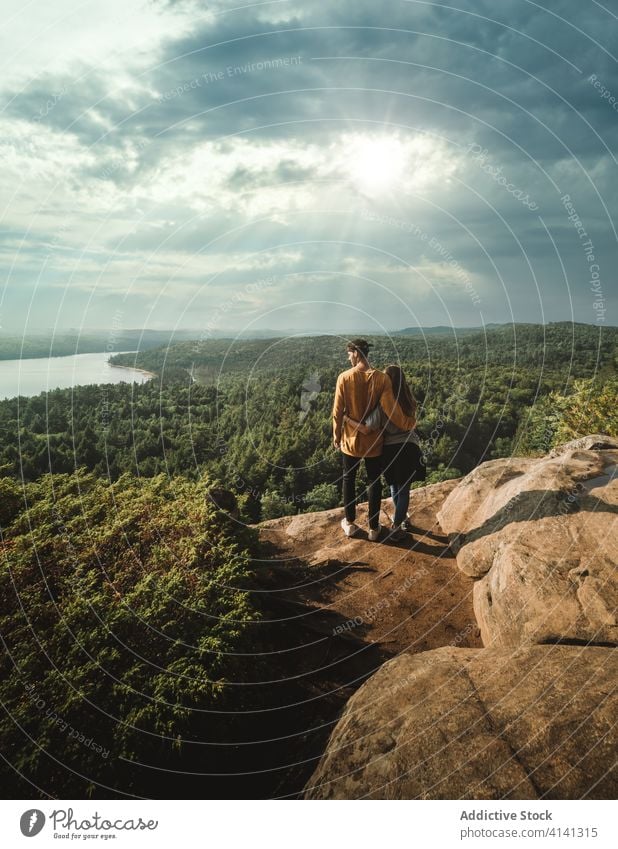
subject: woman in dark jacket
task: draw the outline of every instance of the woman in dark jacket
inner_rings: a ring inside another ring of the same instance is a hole
[[[411,482],[424,481],[426,477],[426,469],[418,436],[415,430],[402,431],[383,415],[384,427],[384,439],[382,457],[382,469],[385,480],[389,486],[395,509],[391,538],[402,538],[405,533],[410,495]],[[409,387],[402,369],[395,365],[389,365],[384,371],[390,377],[393,389],[393,394],[405,415],[416,417],[417,403]]]

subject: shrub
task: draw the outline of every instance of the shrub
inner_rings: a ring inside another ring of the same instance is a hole
[[[326,510],[332,509],[338,506],[340,502],[340,497],[336,484],[323,483],[317,485],[306,494],[305,498],[305,502],[308,512]]]
[[[20,774],[52,796],[80,796],[122,784],[122,790],[132,791],[123,781],[123,759],[162,765],[179,748],[181,739],[197,738],[196,721],[203,722],[203,710],[224,708],[230,699],[227,684],[247,672],[241,651],[251,652],[250,629],[258,617],[246,590],[250,557],[231,524],[205,496],[209,484],[160,476],[146,481],[125,474],[114,485],[82,471],[69,475],[46,476],[28,488],[28,509],[19,514],[4,534],[0,586],[0,630],[5,644],[0,666],[0,697],[6,709],[0,720],[1,750]]]

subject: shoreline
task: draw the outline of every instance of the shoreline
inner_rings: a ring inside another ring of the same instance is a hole
[[[109,358],[106,363],[112,368],[130,370],[146,375],[150,378],[155,378],[159,376],[157,374],[135,366],[118,365],[110,362]]]

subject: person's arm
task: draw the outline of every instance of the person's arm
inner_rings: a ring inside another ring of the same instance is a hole
[[[378,429],[374,429],[370,428],[362,422],[356,420],[352,418],[346,414],[344,414],[344,421],[349,422],[354,429],[363,434],[372,434],[378,432]]]
[[[343,383],[340,375],[336,384],[332,415],[333,419],[333,441],[335,448],[339,449],[341,440],[344,411],[344,402]]]
[[[380,398],[380,406],[391,422],[398,428],[405,431],[413,430],[416,424],[416,418],[408,416],[404,414],[394,396],[391,382],[389,377],[385,375],[386,379]]]

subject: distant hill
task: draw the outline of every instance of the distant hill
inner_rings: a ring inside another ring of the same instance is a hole
[[[366,336],[373,343],[372,362],[381,369],[390,362],[413,363],[416,372],[420,363],[443,362],[476,365],[490,364],[507,366],[525,365],[541,372],[546,368],[567,369],[571,363],[571,371],[587,377],[603,366],[612,366],[618,344],[618,328],[564,322],[545,325],[521,324],[494,325],[483,328],[414,328],[391,335]],[[204,341],[185,341],[135,354],[116,355],[111,359],[114,364],[137,367],[170,377],[177,368],[188,371],[197,379],[206,382],[217,380],[224,374],[249,372],[253,375],[297,366],[301,368],[342,368],[346,366],[345,346],[340,336],[300,336],[275,339],[208,339]]]
[[[327,330],[322,334],[292,330],[259,329],[250,332],[215,331],[206,333],[198,328],[186,329],[145,330],[141,328],[88,330],[84,332],[73,328],[59,332],[42,331],[21,336],[0,336],[0,360],[38,358],[100,352],[116,353],[126,351],[142,353],[158,349],[172,351],[175,360],[184,342],[187,351],[198,346],[201,351],[229,351],[231,343],[241,346],[245,343],[284,340],[286,345],[298,344],[305,348],[316,348],[316,339],[320,340],[320,350],[340,350],[345,334]],[[421,341],[428,337],[447,338],[453,341],[476,336],[482,341],[490,331],[509,336],[534,333],[541,339],[548,334],[564,333],[566,339],[578,327],[590,338],[599,336],[600,327],[583,323],[558,322],[544,325],[510,323],[504,324],[489,323],[481,327],[453,327],[442,325],[427,327],[410,327],[381,334],[372,334],[360,328],[355,334],[380,341],[381,348],[388,339],[407,337]],[[184,356],[181,366],[187,368],[191,366],[192,358]],[[604,327],[605,333],[610,336],[618,328]]]
[[[457,328],[449,326],[434,326],[432,327],[409,327],[394,332],[393,335],[400,336],[415,336],[438,335],[460,335],[466,333],[477,333],[483,328],[477,327],[471,327]]]
[[[133,329],[119,330],[110,329],[109,331],[65,332],[58,333],[44,332],[19,336],[0,337],[0,360],[40,358],[54,356],[67,356],[85,353],[131,351],[144,351],[185,340],[196,338],[198,331],[150,330]]]
[[[552,322],[545,325],[515,322],[503,323],[488,323],[482,326],[464,327],[443,326],[417,327],[409,327],[393,332],[392,335],[401,336],[414,336],[445,335],[460,336],[466,334],[482,333],[486,331],[495,330],[503,330],[508,331],[514,328],[529,328],[558,327],[569,328],[574,326],[581,327],[591,327],[595,326],[581,322],[572,322],[564,321],[562,322]]]

